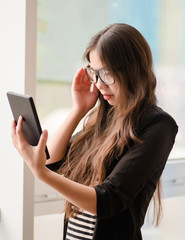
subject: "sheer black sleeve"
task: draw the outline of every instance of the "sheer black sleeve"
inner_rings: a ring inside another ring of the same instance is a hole
[[[136,143],[122,156],[117,164],[103,183],[95,187],[95,189],[97,196],[97,219],[108,218],[117,215],[130,206],[131,206],[138,196],[142,196],[141,204],[139,206],[142,208],[144,204],[147,205],[155,189],[157,183],[161,175],[170,152],[173,146],[178,128],[172,117],[165,113],[155,111],[155,113],[145,118],[140,125],[140,137],[143,141],[143,144]]]

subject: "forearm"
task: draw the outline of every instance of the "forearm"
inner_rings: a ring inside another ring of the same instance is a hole
[[[48,142],[48,147],[50,155],[50,159],[47,162],[47,164],[53,163],[58,161],[62,159],[62,158],[65,154],[69,141],[75,129],[82,118],[83,118],[84,114],[74,109],[72,109],[66,118],[61,125],[57,130],[55,134],[52,136]]]
[[[12,124],[12,141],[14,145],[34,175],[47,184],[62,194],[64,198],[80,208],[81,208],[94,214],[96,214],[96,193],[94,188],[83,185],[70,180],[50,170],[45,166],[46,162],[45,152],[45,148],[48,136],[48,134],[46,130],[43,131],[40,138],[37,146],[31,146],[26,140],[22,131],[23,118],[20,117],[16,126],[15,121]],[[75,126],[74,122],[78,122],[76,117],[73,116],[73,123],[65,126]],[[58,137],[59,144],[62,138]],[[61,131],[65,135],[67,131]],[[68,139],[71,133],[69,130]]]
[[[95,189],[92,187],[87,186],[77,183],[66,178],[54,172],[53,172],[46,168],[43,172],[39,174],[39,179],[41,180],[53,188],[61,194],[62,194],[65,199],[73,204],[78,207],[91,213],[96,215],[97,213],[97,206],[96,208],[97,203],[97,199]]]
[[[90,92],[90,86],[91,84],[83,68],[81,68],[77,73],[74,78],[74,80],[72,86],[73,109],[72,110],[66,119],[62,124],[61,126],[47,144],[49,149],[50,155],[50,160],[47,161],[47,164],[53,163],[58,161],[62,159],[66,152],[66,149],[68,145],[70,138],[81,119],[85,116],[88,111],[94,107],[98,98],[99,92],[97,88],[95,86],[93,92]]]

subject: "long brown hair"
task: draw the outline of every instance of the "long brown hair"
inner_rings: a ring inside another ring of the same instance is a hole
[[[134,130],[142,114],[150,107],[156,104],[155,87],[156,89],[156,79],[152,69],[153,62],[150,47],[142,35],[133,27],[129,25],[120,23],[111,25],[96,34],[91,40],[83,56],[90,62],[89,55],[92,50],[96,49],[103,64],[106,68],[110,70],[119,86],[119,95],[118,102],[115,107],[110,105],[99,95],[99,103],[97,107],[91,111],[84,124],[83,131],[77,136],[73,140],[71,145],[64,165],[60,168],[59,172],[70,179],[82,184],[89,186],[94,186],[104,181],[114,156],[119,157],[122,153],[125,146],[129,144],[130,140],[139,143],[143,142],[138,137]],[[68,202],[66,204],[66,217],[72,216],[79,209]],[[160,193],[158,197],[160,202]]]

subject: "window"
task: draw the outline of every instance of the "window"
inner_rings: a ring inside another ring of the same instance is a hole
[[[96,0],[77,0],[62,1],[55,0],[51,1],[43,0],[38,0],[38,38],[37,61],[37,103],[38,111],[43,123],[50,127],[49,132],[51,133],[56,126],[60,124],[61,120],[68,110],[72,105],[70,89],[74,74],[79,68],[85,64],[82,60],[83,53],[90,38],[99,30],[111,23],[118,22],[123,22],[134,26],[144,35],[150,46],[153,54],[154,62],[154,68],[158,81],[157,94],[160,106],[174,117],[179,127],[179,131],[174,148],[170,156],[169,160],[176,160],[175,165],[171,166],[172,161],[168,164],[165,177],[170,181],[179,182],[169,177],[180,176],[181,183],[173,186],[167,196],[185,195],[183,191],[185,182],[185,178],[183,178],[185,153],[185,148],[183,147],[185,143],[185,99],[184,95],[185,91],[185,31],[184,27],[185,17],[185,1],[181,0],[172,1],[162,0],[152,0],[148,1],[142,0],[104,0],[100,1]],[[179,198],[170,198],[164,200],[164,212],[173,214],[172,209],[178,204],[179,208],[176,214],[179,220],[178,225],[171,230],[171,235],[171,239],[177,239],[177,236],[185,234],[182,226],[184,211],[182,202],[184,197]],[[166,226],[171,224],[171,218],[166,214],[161,228],[155,230],[147,226],[144,230],[147,239],[166,239],[170,240],[170,236],[167,235]],[[164,186],[167,191],[169,186]]]

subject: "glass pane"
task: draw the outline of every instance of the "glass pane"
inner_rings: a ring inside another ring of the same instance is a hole
[[[53,129],[61,122],[63,117],[72,105],[71,94],[71,83],[76,72],[80,67],[85,67],[85,63],[82,58],[84,52],[88,42],[93,35],[109,23],[109,0],[104,0],[100,1],[96,0],[91,1],[79,0],[62,1],[56,0],[49,1],[43,0],[38,0],[38,22],[37,71],[37,102],[38,112],[43,124],[49,126],[49,133],[52,134]]]
[[[170,156],[170,159],[180,159],[185,157],[185,124],[184,120],[185,116],[185,53],[185,31],[184,27],[185,17],[185,0],[170,1],[166,0],[152,0],[148,1],[144,0],[88,0],[71,0],[67,1],[57,0],[38,0],[38,38],[37,61],[37,104],[39,115],[43,124],[46,124],[50,134],[52,133],[61,122],[63,117],[72,105],[70,88],[74,75],[79,68],[86,65],[82,59],[83,53],[90,38],[99,30],[103,28],[110,23],[118,22],[122,22],[130,24],[137,28],[144,36],[149,43],[153,54],[155,71],[158,81],[157,93],[159,105],[173,116],[179,125],[179,132],[177,136],[175,146]],[[183,205],[184,199],[178,198],[172,198],[164,200],[164,218],[161,227],[157,229],[151,227],[146,224],[143,229],[144,239],[157,240],[176,239],[181,240],[185,234],[182,224],[184,221],[184,210]],[[173,210],[178,214],[174,216]],[[174,219],[179,220],[174,222]]]
[[[185,103],[184,93],[185,91],[185,71],[183,66],[185,65],[185,31],[183,25],[185,21],[185,1],[179,0],[175,1],[157,0],[146,1],[128,0],[118,0],[88,1],[80,0],[60,1],[56,0],[50,1],[38,0],[38,38],[37,61],[37,77],[38,81],[37,96],[37,103],[41,117],[45,117],[49,113],[55,109],[62,108],[67,109],[71,107],[71,99],[70,88],[73,77],[78,68],[85,64],[82,60],[83,53],[88,42],[92,35],[110,23],[119,22],[125,22],[134,26],[145,36],[151,47],[153,55],[155,71],[158,81],[158,85],[157,92],[160,105],[175,118],[179,126],[179,131],[174,148],[169,158],[181,158],[185,156],[185,149],[183,146],[185,142],[185,125],[184,121],[185,113],[184,109]]]

